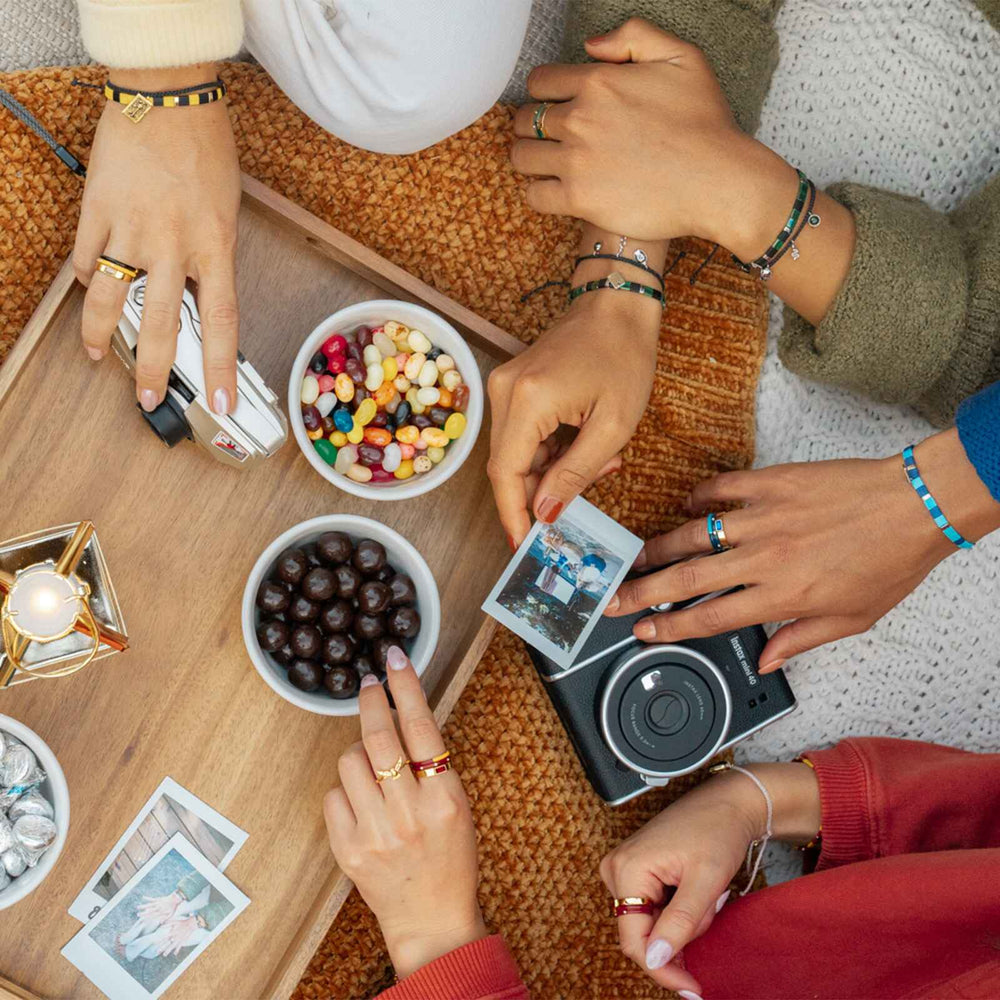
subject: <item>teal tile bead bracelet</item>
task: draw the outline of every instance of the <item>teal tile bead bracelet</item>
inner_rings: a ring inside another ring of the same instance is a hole
[[[915,459],[913,445],[904,449],[902,453],[903,464],[908,480],[930,514],[935,523],[945,536],[955,545],[960,548],[969,549],[973,548],[974,544],[965,539],[950,523],[942,511],[920,475]]]
[[[569,302],[573,302],[577,298],[586,293],[608,288],[613,290],[631,292],[646,296],[660,302],[661,307],[665,307],[665,298],[662,292],[658,289],[625,279],[617,270],[605,278],[590,281],[585,284],[572,288],[569,293]]]

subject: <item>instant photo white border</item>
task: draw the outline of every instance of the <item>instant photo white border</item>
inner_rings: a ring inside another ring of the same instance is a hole
[[[569,652],[533,629],[521,619],[499,604],[497,599],[510,577],[521,564],[539,532],[551,526],[537,520],[482,605],[482,610],[563,668],[571,666],[602,615],[608,603],[630,570],[643,544],[642,540],[585,500],[577,496],[551,527],[557,527],[563,519],[573,522],[621,559],[622,565]]]
[[[180,833],[176,833],[122,888],[92,921],[81,929],[61,951],[62,955],[111,1000],[136,1000],[137,996],[154,1000],[165,992],[207,948],[211,946],[228,926],[250,904],[250,899],[217,869]],[[232,904],[233,908],[213,930],[210,937],[196,946],[153,992],[149,992],[90,936],[92,931],[119,906],[145,874],[153,869],[170,850],[175,850]]]
[[[161,797],[167,795],[189,810],[233,843],[222,859],[217,870],[223,872],[248,838],[248,834],[168,776],[160,784],[149,798],[121,837],[108,853],[69,908],[69,914],[84,924],[97,917],[97,912],[115,901],[117,895],[108,900],[96,893],[93,889]]]

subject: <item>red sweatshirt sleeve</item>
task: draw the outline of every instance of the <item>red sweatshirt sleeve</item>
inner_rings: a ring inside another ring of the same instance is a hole
[[[822,817],[822,849],[816,871],[858,861],[903,854],[971,848],[1000,848],[1000,754],[976,754],[932,744],[898,739],[847,739],[831,749],[806,754],[816,769],[820,790]]]
[[[380,1000],[529,1000],[529,992],[520,978],[519,971],[507,946],[499,935],[494,935],[461,947],[428,964],[380,995]]]

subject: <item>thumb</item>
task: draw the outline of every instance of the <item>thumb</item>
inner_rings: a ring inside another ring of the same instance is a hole
[[[537,519],[547,523],[553,523],[565,508],[575,497],[612,468],[608,468],[623,444],[609,434],[602,422],[591,417],[583,426],[573,443],[547,471],[540,481],[535,497],[534,508]]]
[[[763,649],[759,659],[759,673],[766,674],[779,669],[789,658],[826,643],[865,631],[871,624],[855,618],[827,616],[799,619],[783,626],[774,633]]]
[[[720,880],[718,873],[695,870],[682,879],[673,898],[663,910],[649,934],[646,952],[646,967],[652,971],[663,967],[691,941],[697,937],[715,914],[716,907],[728,886],[728,880]]]
[[[665,61],[676,58],[684,54],[690,47],[676,36],[640,18],[633,17],[616,29],[606,34],[589,39],[585,43],[587,53],[596,60],[615,63]]]

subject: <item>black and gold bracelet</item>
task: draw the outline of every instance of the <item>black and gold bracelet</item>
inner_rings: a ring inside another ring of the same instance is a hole
[[[571,289],[569,293],[570,303],[583,294],[607,288],[618,291],[627,291],[646,296],[660,302],[661,307],[665,307],[665,298],[663,293],[659,290],[650,286],[627,280],[622,274],[616,271],[612,273],[605,278],[593,280]]]
[[[139,123],[153,107],[191,107],[217,102],[226,96],[227,89],[223,81],[217,78],[217,80],[175,90],[151,92],[143,92],[130,88],[121,87],[108,79],[103,86],[72,80],[74,86],[90,87],[101,90],[109,101],[124,105],[123,114],[134,122]]]

